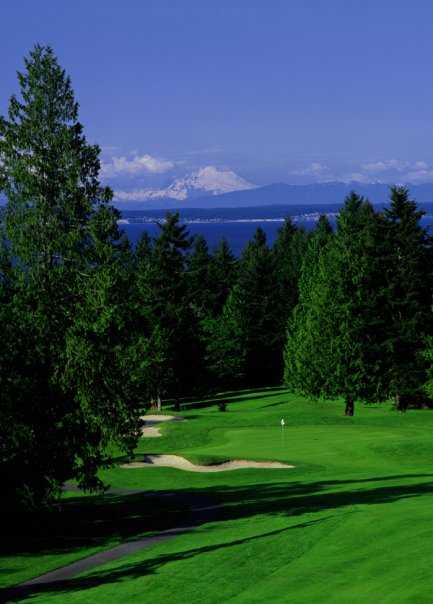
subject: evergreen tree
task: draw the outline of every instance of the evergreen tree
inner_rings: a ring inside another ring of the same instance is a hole
[[[317,266],[308,269],[306,264],[301,281],[300,303],[296,312],[293,328],[289,330],[285,369],[286,383],[307,394],[327,397],[344,396],[346,400],[346,415],[353,415],[355,399],[371,402],[383,400],[388,392],[388,376],[385,363],[387,343],[385,305],[387,292],[384,280],[384,221],[364,199],[353,193],[346,199],[345,205],[339,216],[336,235],[328,240],[322,247],[319,238],[313,240],[307,256],[314,253],[314,246],[320,250]]]
[[[304,229],[298,229],[288,217],[279,232],[272,248],[275,270],[275,278],[273,290],[274,300],[274,314],[275,320],[272,337],[276,343],[276,353],[275,363],[279,366],[276,372],[279,382],[283,374],[283,352],[286,339],[286,327],[289,319],[298,301],[299,279],[302,264],[308,242],[308,238]]]
[[[25,71],[18,74],[21,97],[11,97],[8,116],[0,119],[0,146],[1,186],[7,198],[4,226],[8,246],[3,255],[15,260],[2,262],[2,290],[4,297],[0,312],[3,345],[0,350],[0,381],[1,397],[0,474],[6,497],[34,506],[54,495],[65,480],[76,477],[82,486],[96,486],[98,465],[106,461],[106,445],[113,440],[129,451],[135,436],[135,411],[125,402],[121,388],[110,379],[112,371],[121,372],[120,354],[112,354],[112,332],[120,339],[120,323],[125,306],[114,293],[119,281],[119,270],[124,249],[117,227],[118,214],[110,205],[111,191],[99,184],[99,147],[86,143],[70,81],[49,47],[36,46],[25,61]]]
[[[242,344],[241,322],[237,307],[233,303],[236,297],[234,290],[235,285],[237,261],[232,253],[226,240],[222,239],[214,253],[210,258],[208,277],[210,295],[209,306],[209,311],[200,323],[207,372],[208,384],[211,388],[218,387],[222,388],[233,387],[239,384],[244,376],[244,352]]]
[[[162,396],[179,396],[191,392],[200,385],[203,374],[204,355],[201,344],[199,327],[191,292],[187,267],[187,255],[192,243],[186,227],[180,223],[178,213],[168,213],[164,222],[159,225],[160,233],[151,246],[150,254],[138,262],[137,283],[137,307],[140,318],[137,331],[140,335],[136,356],[140,356],[139,349],[143,360],[141,364],[142,382],[147,382],[150,389],[149,396],[159,407]]]
[[[235,284],[237,277],[237,271],[238,263],[229,246],[227,240],[223,238],[212,255],[209,269],[210,275],[210,280],[213,291],[213,302],[212,313],[215,317],[220,315],[231,291]]]
[[[266,242],[266,235],[262,229],[258,228],[252,240],[247,244],[239,263],[237,283],[227,301],[230,308],[225,308],[223,315],[238,323],[231,336],[237,341],[230,345],[231,349],[238,349],[242,351],[241,357],[244,361],[244,369],[241,373],[245,376],[246,383],[254,384],[275,382],[278,378],[277,345],[275,337],[275,311],[273,293],[274,274],[272,254]],[[228,328],[222,328],[224,333],[229,333]]]
[[[415,201],[410,199],[409,192],[405,187],[391,187],[391,206],[385,210],[388,250],[390,258],[387,283],[388,287],[388,304],[389,348],[388,352],[391,393],[395,398],[397,408],[404,410],[409,401],[418,393],[426,378],[426,360],[423,353],[425,337],[432,332],[431,302],[432,280],[430,268],[432,259],[431,239],[419,222],[425,213],[418,209]]]
[[[213,301],[213,287],[210,268],[211,258],[205,238],[199,235],[194,238],[192,251],[188,256],[187,262],[188,280],[189,294],[196,317],[200,320],[209,315],[212,309]]]
[[[240,297],[239,286],[235,285],[228,297],[221,313],[216,317],[210,317],[203,322],[203,329],[205,334],[206,360],[207,367],[211,378],[211,382],[214,387],[226,388],[238,386],[242,383],[245,377],[245,356],[246,352],[242,316],[240,315],[241,307],[238,302]]]
[[[173,383],[173,374],[169,354],[171,332],[166,325],[164,325],[160,315],[155,314],[157,301],[155,304],[156,292],[152,289],[155,285],[155,276],[152,264],[152,248],[153,244],[148,237],[143,237],[135,249],[133,280],[134,285],[131,300],[130,307],[134,323],[133,327],[134,333],[133,344],[130,349],[130,362],[131,380],[140,392],[145,408],[150,404],[161,410],[161,397],[165,392],[168,386]]]
[[[332,236],[332,228],[326,216],[321,216],[315,229],[309,239],[302,265],[299,281],[299,301],[287,323],[287,341],[284,354],[284,383],[294,390],[308,395],[319,396],[326,374],[322,375],[319,370],[321,366],[311,361],[316,357],[315,353],[316,349],[320,350],[323,357],[328,349],[328,335],[320,325],[322,321],[320,314],[326,306],[326,296],[331,293],[327,283],[328,278],[322,255]]]
[[[141,236],[135,248],[134,256],[137,263],[144,263],[150,261],[152,250],[153,245],[153,241],[149,234],[145,230]]]

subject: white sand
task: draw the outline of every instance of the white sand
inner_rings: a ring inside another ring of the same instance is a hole
[[[157,427],[155,427],[155,424],[168,421],[182,421],[184,418],[177,416],[166,415],[150,414],[145,415],[139,418],[145,423],[141,430],[142,437],[148,438],[161,437],[160,429]]]
[[[294,466],[278,462],[260,462],[244,460],[234,460],[220,464],[206,465],[196,465],[181,456],[173,455],[149,455],[144,457],[144,462],[133,462],[121,465],[122,468],[140,468],[156,466],[165,467],[170,467],[195,472],[217,472],[240,469],[251,468],[294,468]]]
[[[180,421],[185,419],[179,416],[166,415],[152,414],[147,414],[145,415],[140,417],[140,419],[146,422],[151,422],[158,423],[167,421],[171,421],[175,420]]]

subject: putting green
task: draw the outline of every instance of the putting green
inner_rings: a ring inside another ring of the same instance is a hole
[[[355,418],[344,418],[342,401],[312,403],[281,390],[272,389],[255,392],[232,393],[226,413],[218,412],[214,406],[184,410],[188,422],[171,422],[161,428],[162,438],[141,440],[137,453],[182,455],[195,463],[219,462],[234,459],[273,460],[295,465],[293,469],[246,469],[217,473],[192,473],[161,467],[125,469],[115,468],[102,473],[112,486],[205,495],[216,505],[224,506],[218,518],[194,531],[110,563],[67,581],[58,589],[48,589],[32,596],[31,603],[140,602],[203,603],[309,603],[393,603],[430,604],[433,600],[433,441],[433,412],[412,410],[401,416],[387,405],[357,408]],[[282,416],[287,427],[279,427]]]

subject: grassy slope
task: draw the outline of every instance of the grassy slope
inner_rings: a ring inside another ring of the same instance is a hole
[[[192,409],[183,413],[189,421],[162,426],[164,438],[142,441],[139,448],[144,452],[167,452],[181,454],[193,460],[239,458],[282,460],[296,464],[295,470],[244,470],[213,474],[198,474],[163,468],[125,470],[116,468],[106,472],[105,477],[116,487],[205,493],[215,501],[226,504],[221,517],[195,531],[112,563],[70,581],[59,590],[33,596],[31,602],[81,603],[106,600],[113,604],[127,601],[144,602],[199,603],[305,602],[356,603],[366,602],[423,604],[433,602],[433,577],[430,570],[433,559],[433,445],[431,437],[433,414],[429,411],[413,411],[401,416],[385,405],[358,409],[355,418],[342,418],[342,403],[313,403],[301,400],[286,391],[271,391],[235,396],[226,415],[212,408]],[[285,417],[287,426],[282,436],[279,419]]]

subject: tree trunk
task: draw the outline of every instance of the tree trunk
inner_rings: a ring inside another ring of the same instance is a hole
[[[395,406],[397,410],[401,412],[405,412],[407,407],[407,405],[404,397],[397,393],[395,396]]]
[[[345,415],[348,416],[353,416],[354,414],[354,400],[352,397],[348,397],[346,398]]]
[[[158,392],[157,399],[157,410],[160,412],[162,408],[161,399],[160,395]]]

